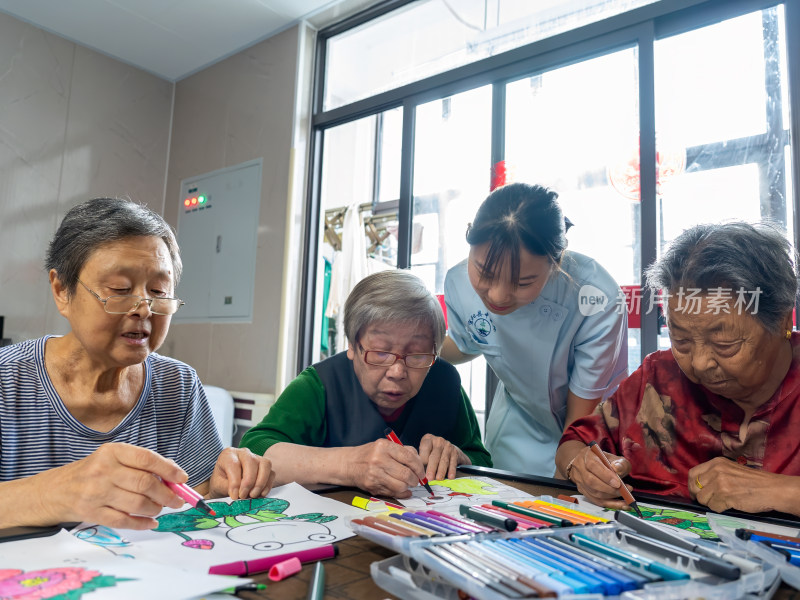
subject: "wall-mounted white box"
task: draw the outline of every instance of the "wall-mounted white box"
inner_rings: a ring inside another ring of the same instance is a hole
[[[262,158],[241,164],[185,179],[181,183],[177,236],[183,262],[183,274],[176,294],[187,304],[172,317],[175,323],[223,322],[252,322],[253,301],[259,213],[261,194]]]

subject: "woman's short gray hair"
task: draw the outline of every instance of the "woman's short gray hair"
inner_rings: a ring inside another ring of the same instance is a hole
[[[75,294],[80,273],[89,257],[96,249],[105,244],[133,237],[152,236],[161,238],[166,244],[172,261],[175,288],[178,284],[182,269],[182,263],[177,242],[173,230],[161,216],[148,208],[129,199],[111,198],[95,198],[76,205],[67,212],[49,245],[44,267],[48,270],[55,269],[59,280],[64,285],[69,295]]]
[[[701,289],[705,295],[709,290],[720,289],[729,290],[735,302],[742,292],[741,305],[770,332],[782,334],[783,322],[795,306],[798,284],[796,255],[785,235],[774,226],[765,222],[753,223],[737,222],[698,225],[684,231],[670,245],[661,258],[646,270],[647,286],[657,295],[661,290],[672,295],[681,290]]]
[[[438,301],[425,286],[422,280],[408,271],[400,270],[387,270],[372,274],[361,280],[350,293],[344,306],[344,327],[347,338],[351,345],[355,345],[366,328],[373,323],[380,322],[400,323],[405,322],[416,322],[423,326],[429,326],[434,339],[436,352],[440,351],[445,335],[445,324],[442,309]]]

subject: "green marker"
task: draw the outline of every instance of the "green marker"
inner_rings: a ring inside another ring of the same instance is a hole
[[[324,597],[325,581],[325,574],[324,567],[322,562],[316,562],[310,584],[307,599],[310,600],[320,600]]]
[[[535,518],[552,524],[561,527],[575,526],[575,523],[566,519],[560,518],[525,507],[514,504],[501,501],[493,500],[492,505]]]
[[[243,591],[257,591],[266,589],[268,585],[261,583],[252,583],[243,584],[235,587],[227,588],[221,592],[231,594],[236,594]]]

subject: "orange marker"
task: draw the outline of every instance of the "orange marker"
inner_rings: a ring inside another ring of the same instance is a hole
[[[597,456],[598,456],[607,468],[614,472],[620,483],[620,487],[619,490],[624,500],[630,507],[634,509],[639,517],[643,519],[643,515],[631,493],[626,486],[619,475],[613,467],[611,463],[605,454],[600,448],[594,440],[589,445],[590,450]]]

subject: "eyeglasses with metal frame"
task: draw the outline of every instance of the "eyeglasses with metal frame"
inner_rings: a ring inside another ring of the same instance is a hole
[[[359,346],[364,355],[364,361],[368,364],[375,366],[388,367],[392,366],[398,360],[402,360],[407,368],[422,369],[431,367],[436,360],[437,356],[435,353],[422,353],[400,354],[386,351],[370,350],[365,350],[361,344]]]
[[[151,313],[158,315],[171,315],[176,313],[185,302],[177,298],[165,297],[158,297],[146,298],[136,295],[115,295],[104,298],[100,297],[97,293],[88,287],[85,283],[78,279],[78,281],[81,285],[104,305],[105,312],[112,314],[127,314],[137,309],[144,301],[148,306]]]

